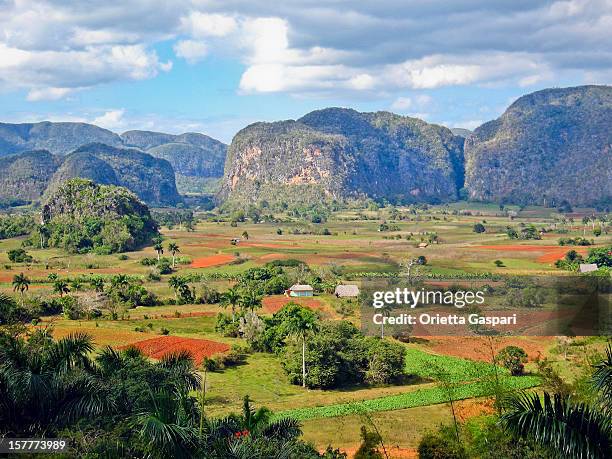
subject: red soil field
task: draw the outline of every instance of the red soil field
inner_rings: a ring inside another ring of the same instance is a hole
[[[430,340],[430,349],[439,354],[447,355],[474,360],[489,362],[491,361],[491,352],[487,338],[478,337],[440,336],[438,337],[427,337],[426,339]],[[548,347],[553,343],[554,337],[536,336],[529,337],[501,337],[493,338],[493,345],[495,353],[497,353],[506,346],[513,345],[523,348],[527,352],[529,360],[532,361],[539,357],[544,356]]]
[[[390,445],[386,445],[386,451],[390,459],[415,459],[418,457],[418,453],[416,449],[410,448],[401,448],[397,446]],[[350,459],[355,455],[359,447],[358,445],[353,447],[344,447],[339,449],[347,454]],[[379,450],[382,454],[382,448],[379,448]]]
[[[279,253],[271,253],[263,255],[258,259],[262,260],[267,261],[279,259],[284,259],[288,257],[288,255]]]
[[[552,263],[564,257],[566,253],[572,249],[583,255],[588,252],[588,248],[582,247],[568,247],[543,245],[539,246],[535,245],[485,245],[483,246],[472,246],[466,248],[512,252],[541,252],[542,254],[537,260],[538,262],[545,263]]]
[[[323,310],[324,306],[319,300],[312,298],[306,298],[288,297],[281,295],[276,296],[271,296],[263,298],[263,308],[266,312],[270,313],[274,313],[280,310],[285,305],[291,302],[296,303],[314,310]]]
[[[488,415],[494,413],[493,401],[488,399],[484,400],[467,399],[465,400],[458,401],[455,409],[457,417],[463,422],[467,421],[469,418],[484,415]]]
[[[125,349],[129,347],[135,347],[142,351],[145,355],[155,359],[159,359],[170,353],[180,351],[188,351],[192,356],[196,364],[199,365],[205,357],[210,357],[216,354],[227,352],[231,347],[226,344],[204,339],[197,339],[172,336],[163,336],[134,343],[128,346],[123,346],[119,349]]]
[[[219,254],[205,257],[197,258],[193,260],[190,266],[194,268],[203,268],[220,265],[226,264],[234,260],[234,256],[226,254]]]

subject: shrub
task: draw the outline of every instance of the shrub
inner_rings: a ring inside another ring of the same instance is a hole
[[[433,433],[428,433],[422,437],[418,447],[418,455],[419,459],[467,459],[467,455],[462,445],[461,445],[453,438],[449,434]]]
[[[239,328],[240,330],[240,325],[238,321],[232,322],[231,316],[221,313],[219,313],[216,318],[215,331],[222,334],[226,337],[239,337],[240,335]]]
[[[28,263],[33,261],[33,257],[28,254],[25,250],[21,248],[16,249],[8,250],[7,254],[10,261],[16,263]]]
[[[486,230],[485,226],[481,223],[477,223],[473,225],[473,232],[478,233],[484,233]]]
[[[383,459],[383,455],[381,453],[378,449],[382,442],[382,437],[376,432],[372,432],[368,431],[366,427],[362,425],[361,428],[361,434],[362,442],[355,454],[354,459]]]
[[[157,271],[160,275],[171,274],[173,271],[172,265],[170,260],[165,259],[161,259],[157,264]]]
[[[522,375],[524,370],[524,365],[527,361],[528,357],[526,353],[522,348],[515,346],[507,346],[497,354],[496,359],[499,362],[515,376]]]

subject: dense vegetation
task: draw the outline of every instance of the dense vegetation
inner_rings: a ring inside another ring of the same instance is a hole
[[[26,336],[0,333],[0,435],[5,436],[61,437],[70,439],[69,454],[80,457],[124,457],[175,458],[202,457],[223,459],[228,457],[305,458],[321,457],[313,447],[299,440],[301,433],[299,422],[287,418],[271,420],[271,412],[263,408],[255,410],[247,396],[244,401],[243,413],[212,420],[204,415],[202,398],[193,397],[192,391],[201,391],[201,380],[188,353],[170,354],[153,364],[135,348],[119,351],[106,347],[92,357],[93,343],[87,334],[74,334],[56,341],[48,331],[38,330]]]
[[[478,128],[466,140],[465,148],[466,166],[466,186],[470,198],[479,200],[556,206],[564,202],[573,205],[598,205],[609,207],[612,197],[612,183],[609,172],[612,168],[612,157],[609,150],[612,139],[612,132],[609,127],[612,121],[612,88],[608,86],[581,86],[573,88],[546,89],[522,97],[512,104],[501,117]]]
[[[61,247],[72,252],[83,252],[94,250],[100,253],[112,253],[132,249],[150,241],[157,233],[157,225],[153,220],[146,205],[130,192],[124,188],[108,185],[98,185],[91,181],[80,179],[72,179],[62,184],[47,200],[42,210],[43,225],[48,231],[47,245],[55,247]]]

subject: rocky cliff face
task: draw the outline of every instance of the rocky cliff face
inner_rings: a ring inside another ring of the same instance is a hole
[[[462,164],[462,139],[456,137],[446,128],[429,124],[417,119],[400,116],[385,112],[361,113],[352,110],[333,108],[310,113],[299,120],[273,123],[257,123],[242,130],[235,136],[229,149],[224,178],[219,198],[251,203],[263,200],[299,202],[320,200],[322,196],[335,199],[357,196],[365,196],[395,200],[439,202],[455,199],[463,181]]]
[[[501,117],[478,128],[466,140],[465,148],[466,166],[466,187],[472,199],[488,201],[554,205],[566,200],[574,205],[590,205],[612,201],[612,86],[583,86],[581,87],[543,90],[521,97],[509,107]]]

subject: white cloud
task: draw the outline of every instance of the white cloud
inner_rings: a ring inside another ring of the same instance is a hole
[[[186,60],[190,63],[196,63],[208,54],[208,46],[204,42],[192,40],[183,40],[178,42],[177,42],[173,48],[177,56]]]
[[[213,37],[224,37],[231,33],[235,30],[237,25],[236,21],[233,17],[221,14],[208,14],[196,11],[181,18],[181,29],[186,33],[196,38]]]
[[[159,42],[170,42],[178,57],[194,62],[211,53],[240,61],[246,66],[238,88],[243,92],[285,92],[301,95],[323,91],[399,96],[411,89],[431,89],[449,86],[510,84],[516,86],[553,84],[568,75],[578,80],[604,82],[612,70],[612,4],[610,0],[557,0],[480,2],[472,0],[418,2],[414,0],[383,2],[273,2],[261,0],[149,0],[127,0],[121,3],[103,1],[43,0],[4,2],[0,2],[0,90],[26,89],[31,100],[59,96],[77,88],[86,88],[115,81],[153,78],[160,72],[172,70],[172,62],[161,62],[154,49]]]
[[[75,89],[67,88],[48,87],[46,88],[42,88],[32,89],[28,92],[27,96],[27,100],[30,101],[53,100],[57,100],[62,98],[74,90]]]
[[[125,125],[123,117],[124,117],[125,111],[124,109],[115,109],[104,112],[105,113],[93,119],[92,123],[110,130],[120,131]]]

